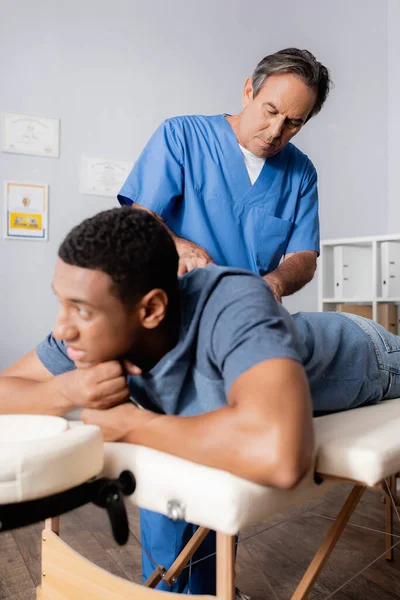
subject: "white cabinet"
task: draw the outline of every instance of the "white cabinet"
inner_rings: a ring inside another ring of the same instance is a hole
[[[346,310],[351,304],[355,311],[357,305],[364,305],[366,314],[371,312],[373,319],[383,323],[387,321],[391,324],[390,330],[395,331],[393,320],[400,303],[400,235],[363,237],[357,238],[345,238],[333,240],[326,240],[321,242],[321,252],[318,264],[318,281],[319,311]],[[357,311],[362,311],[358,306]],[[345,307],[339,306],[345,303]]]

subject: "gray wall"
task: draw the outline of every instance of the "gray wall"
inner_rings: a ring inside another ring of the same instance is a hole
[[[264,0],[151,0],[142,3],[137,0],[71,0],[65,3],[42,0],[0,0],[0,110],[61,118],[61,157],[56,159],[0,154],[0,186],[5,179],[45,182],[50,186],[50,239],[48,243],[22,242],[0,240],[0,329],[1,335],[0,368],[6,367],[38,342],[51,327],[57,306],[49,287],[58,244],[70,227],[92,213],[116,205],[113,199],[79,195],[80,154],[134,161],[160,120],[177,114],[235,112],[241,109],[241,88],[261,56],[287,46],[307,47],[330,68],[336,85],[323,112],[306,126],[297,139],[299,147],[310,155],[319,173],[323,238],[386,232],[388,221],[387,158],[388,54],[388,2],[381,0],[282,0],[275,2]],[[285,303],[291,310],[316,309],[316,287],[314,283]]]
[[[388,233],[398,233],[400,230],[400,192],[399,159],[400,123],[399,112],[400,90],[400,38],[399,34],[400,12],[400,0],[388,0],[388,103],[387,107],[388,125],[388,207],[387,215],[388,219],[387,225],[388,229]]]

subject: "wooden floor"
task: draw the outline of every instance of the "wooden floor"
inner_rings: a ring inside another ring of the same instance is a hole
[[[237,583],[242,591],[252,596],[252,600],[289,600],[298,582],[331,523],[330,519],[336,515],[346,495],[348,487],[339,485],[327,499],[314,500],[285,514],[277,515],[269,524],[248,529],[241,533],[237,564]],[[384,551],[384,536],[375,530],[384,531],[384,509],[379,492],[367,491],[337,547],[325,567],[310,597],[311,600],[327,598],[361,569],[365,571],[333,595],[336,600],[381,600],[400,599],[400,543],[393,563],[388,563],[383,556],[373,566],[367,566]],[[113,573],[140,582],[140,548],[132,535],[125,547],[121,548],[113,541],[105,512],[92,505],[87,505],[61,518],[61,535],[72,547],[95,563]],[[0,534],[0,599],[15,600],[35,600],[35,588],[40,578],[40,536],[42,525],[38,524],[22,529]],[[138,537],[139,531],[138,511],[131,507],[129,511],[131,532]],[[394,533],[400,536],[400,524],[396,521]],[[360,525],[371,530],[360,529]]]

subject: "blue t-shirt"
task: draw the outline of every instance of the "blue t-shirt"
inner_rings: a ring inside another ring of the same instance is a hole
[[[319,234],[317,176],[315,169],[308,157],[290,143],[274,156],[267,159],[254,185],[250,181],[241,150],[231,126],[223,115],[210,116],[188,116],[172,118],[162,123],[147,144],[117,197],[122,205],[136,202],[152,210],[164,218],[167,224],[177,235],[190,240],[206,249],[218,265],[242,268],[262,275],[276,268],[284,254],[307,250],[319,252]]]
[[[303,364],[309,379],[314,411],[334,411],[380,400],[382,393],[376,358],[370,338],[352,321],[340,313],[299,313],[291,317],[281,304],[277,303],[267,283],[257,276],[248,272],[209,265],[203,269],[195,269],[180,279],[181,309],[180,334],[178,344],[156,364],[151,371],[140,376],[128,376],[128,383],[132,396],[145,407],[170,414],[189,415],[202,414],[226,405],[226,399],[233,382],[244,372],[258,363],[272,358],[290,358]],[[74,363],[67,357],[65,345],[50,335],[37,348],[37,354],[42,363],[54,376],[75,368]]]

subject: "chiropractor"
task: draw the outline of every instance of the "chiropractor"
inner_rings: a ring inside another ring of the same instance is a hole
[[[328,70],[308,51],[290,48],[265,57],[258,64],[252,76],[246,80],[243,92],[243,111],[236,115],[186,116],[168,119],[158,128],[144,149],[118,195],[119,203],[148,210],[164,222],[173,237],[179,256],[179,275],[212,262],[219,265],[244,268],[262,276],[269,284],[277,300],[302,288],[314,275],[319,245],[317,174],[312,162],[290,142],[308,120],[320,111],[329,93],[330,81]],[[184,523],[173,523],[164,516],[141,510],[142,543],[160,564],[170,565],[188,537],[188,526]],[[214,571],[209,560],[196,565],[193,572],[191,592],[197,594],[214,593]],[[213,540],[210,535],[198,551],[207,556],[213,552]],[[155,567],[143,554],[143,577],[145,581]],[[180,581],[172,591],[183,590]]]

